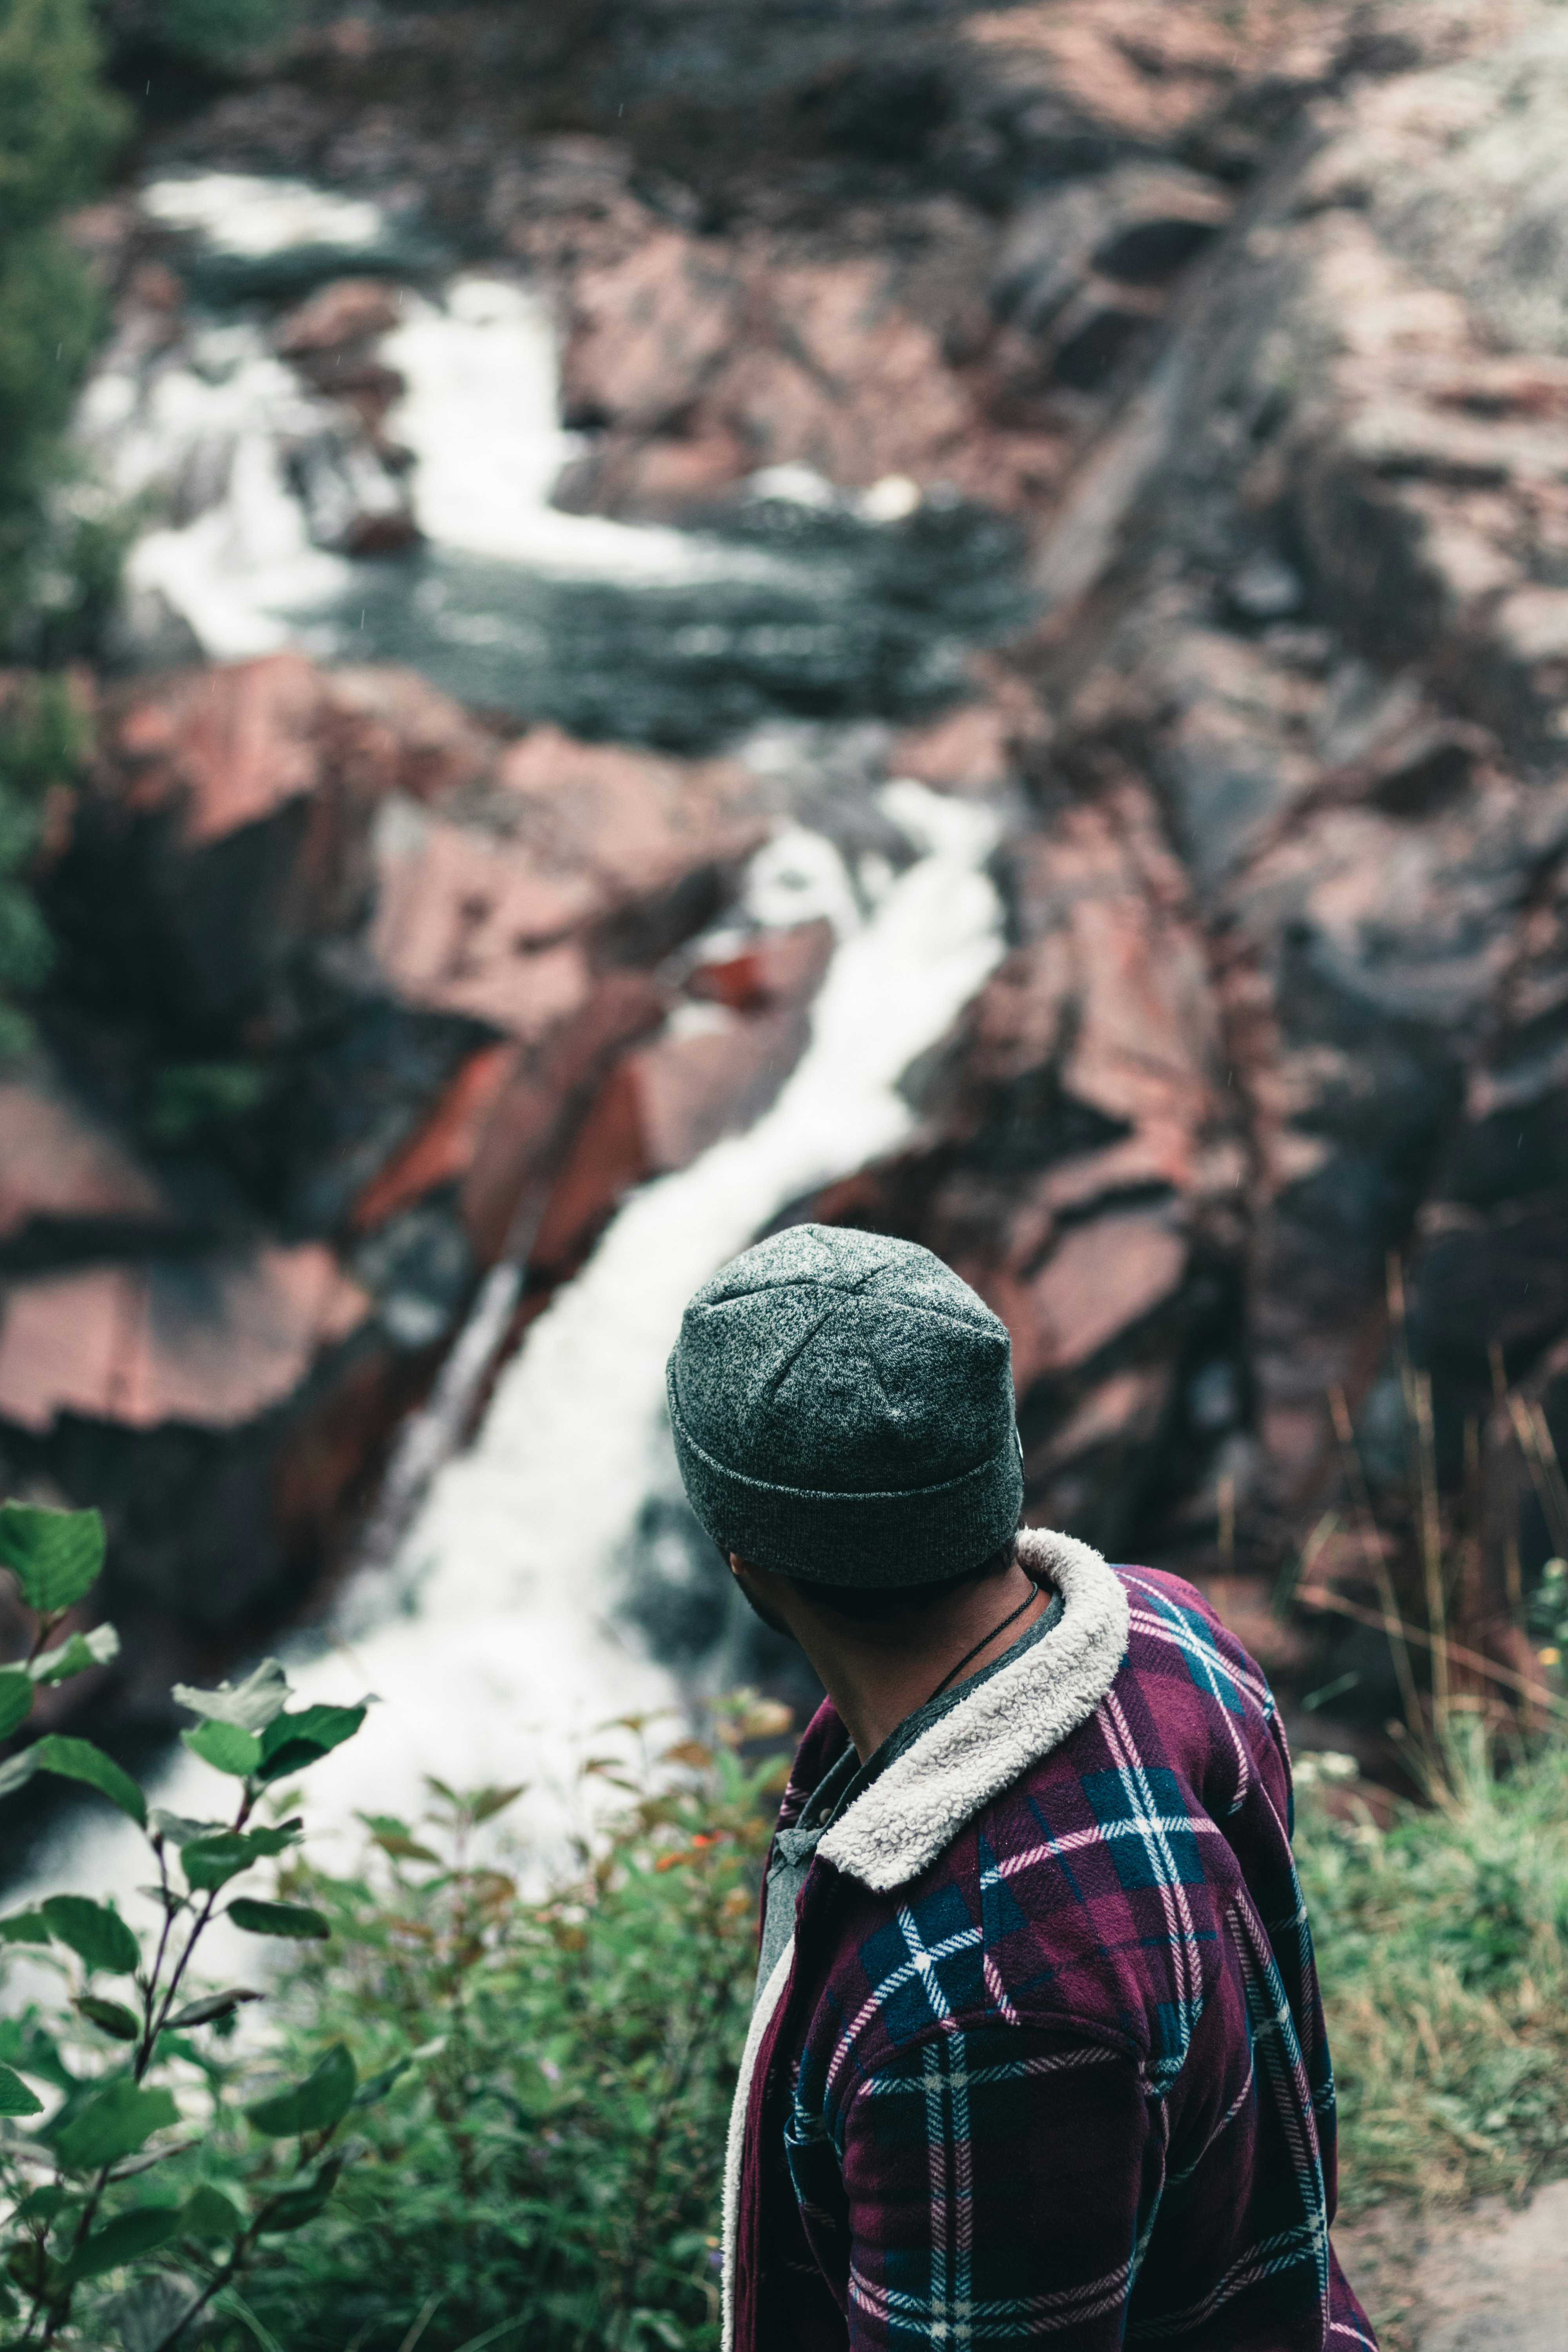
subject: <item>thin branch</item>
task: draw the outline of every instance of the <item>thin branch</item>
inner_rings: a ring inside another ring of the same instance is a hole
[[[1568,1702],[1546,1696],[1526,1677],[1459,1644],[1447,1644],[1451,1660],[1522,1694],[1568,1719]],[[1321,1588],[1305,1588],[1297,1594],[1301,1605],[1331,1611],[1366,1625],[1387,1631],[1386,1616]],[[1400,1622],[1397,1628],[1400,1638],[1426,1649],[1432,1646],[1431,1637],[1420,1629]]]

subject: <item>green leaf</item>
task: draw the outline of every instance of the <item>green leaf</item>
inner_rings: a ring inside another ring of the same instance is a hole
[[[148,1832],[155,1843],[169,1843],[180,1849],[195,1840],[225,1833],[228,1825],[219,1822],[198,1822],[174,1814],[161,1808],[152,1808],[148,1813]]]
[[[262,2231],[285,2231],[300,2228],[315,2219],[322,2210],[342,2169],[342,2159],[336,2158],[322,2166],[309,2182],[285,2191],[268,2203],[258,2218]]]
[[[227,1906],[227,1916],[237,1927],[254,1934],[325,1941],[331,1935],[331,1925],[321,1913],[308,1906],[238,1897]]]
[[[438,1864],[442,1858],[430,1848],[405,1833],[394,1832],[379,1832],[374,1834],[373,1842],[380,1850],[395,1859],[417,1861]]]
[[[71,2194],[60,2183],[47,2183],[22,2200],[16,2210],[16,2219],[25,2222],[52,2223]]]
[[[487,1787],[473,1792],[468,1801],[468,1808],[471,1821],[477,1825],[484,1823],[514,1802],[525,1790],[528,1784],[517,1784],[510,1787]]]
[[[357,2090],[353,2104],[355,2109],[376,2105],[414,2065],[413,2058],[405,2056],[395,2061],[369,2078]]]
[[[51,1941],[47,1924],[40,1912],[34,1910],[14,1914],[0,1919],[0,1943],[44,1946]]]
[[[266,1658],[241,1685],[225,1684],[211,1691],[184,1685],[174,1685],[173,1696],[179,1704],[204,1717],[253,1732],[261,1732],[281,1714],[291,1693],[282,1664],[275,1658]]]
[[[78,1954],[90,1969],[101,1969],[110,1973],[132,1973],[141,1961],[141,1948],[136,1935],[116,1912],[82,1896],[64,1895],[47,1898],[39,1907],[52,1935]]]
[[[131,2011],[120,2003],[92,1995],[82,1995],[74,2002],[76,2009],[91,2022],[118,2041],[130,2042],[137,2040],[142,2029],[142,2021]]]
[[[202,1760],[226,1774],[243,1778],[254,1771],[262,1760],[262,1742],[255,1733],[215,1718],[180,1735],[184,1745]]]
[[[28,1605],[40,1615],[52,1616],[73,1605],[89,1591],[101,1572],[105,1546],[102,1518],[97,1510],[70,1512],[9,1502],[0,1506],[0,1564],[13,1573]]]
[[[142,1790],[129,1774],[88,1741],[50,1733],[37,1741],[14,1763],[26,1763],[32,1770],[41,1769],[89,1785],[110,1799],[120,1810],[141,1825],[145,1823],[145,1804]]]
[[[0,2116],[17,2117],[42,2113],[42,2104],[16,2073],[8,2066],[0,2063]]]
[[[24,1723],[31,1711],[33,1697],[33,1680],[25,1667],[0,1668],[0,1738],[7,1737]]]
[[[263,1736],[264,1763],[258,1777],[267,1785],[290,1773],[305,1769],[356,1734],[364,1720],[368,1701],[353,1706],[312,1706],[275,1718]]]
[[[39,2076],[67,2094],[76,2087],[76,2078],[63,2062],[56,2041],[39,2021],[35,2011],[22,2017],[0,2016],[0,2059],[30,2075]]]
[[[226,1831],[187,1843],[181,1851],[181,1865],[188,1885],[194,1889],[215,1891],[260,1859],[274,1856],[298,1843],[301,1828],[297,1819],[276,1828],[258,1828],[246,1832]]]
[[[263,1994],[248,1988],[239,1987],[211,1993],[185,2005],[166,2021],[164,2031],[173,2032],[215,2021],[231,2015],[239,2005],[265,1998]]]
[[[202,2183],[193,2191],[179,2218],[180,2235],[203,2240],[231,2240],[241,2234],[245,2221],[230,2199],[212,2183]]]
[[[333,2043],[309,2076],[292,2089],[247,2105],[244,2111],[255,2128],[269,2137],[282,2137],[331,2129],[348,2111],[354,2098],[358,2080],[353,2058],[343,2042]]]
[[[73,2170],[93,2170],[135,2153],[153,2132],[178,2121],[175,2101],[166,2089],[145,2090],[122,2078],[89,2102],[52,2136],[55,2152],[65,2168]]]
[[[138,2208],[117,2215],[90,2234],[68,2264],[68,2274],[72,2280],[92,2277],[138,2260],[165,2243],[179,2231],[181,2216],[178,2206],[162,2205]]]
[[[111,1624],[102,1623],[87,1633],[74,1632],[66,1642],[35,1658],[27,1670],[35,1683],[57,1685],[94,1665],[109,1664],[118,1656],[121,1648],[119,1633]]]
[[[113,2305],[114,2341],[120,2352],[162,2352],[178,2337],[181,2327],[198,2302],[198,2294],[188,2279],[159,2269],[139,2278]]]

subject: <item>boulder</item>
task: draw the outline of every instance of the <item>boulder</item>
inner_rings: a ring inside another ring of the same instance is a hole
[[[0,1320],[0,1421],[40,1435],[63,1416],[143,1431],[172,1423],[209,1431],[236,1430],[289,1401],[323,1354],[364,1323],[371,1303],[342,1273],[330,1252],[316,1244],[289,1248],[267,1244],[215,1258],[168,1255],[24,1277],[5,1285]]]
[[[383,278],[359,278],[331,280],[283,317],[274,332],[275,346],[283,357],[310,365],[380,338],[399,324],[403,307],[398,289]]]
[[[10,1255],[37,1227],[87,1229],[120,1236],[170,1223],[173,1212],[162,1186],[108,1119],[93,1114],[51,1069],[40,1062],[21,1071],[0,1075],[0,1252]]]

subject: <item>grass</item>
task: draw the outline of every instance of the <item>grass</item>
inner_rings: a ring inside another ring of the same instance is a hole
[[[1450,1733],[1447,1785],[1428,1809],[1402,1808],[1384,1829],[1337,1759],[1300,1760],[1296,1850],[1315,1939],[1340,2100],[1342,2214],[1346,2220],[1391,2199],[1430,2209],[1492,2192],[1518,2198],[1542,2180],[1568,2171],[1568,1743],[1554,1736],[1496,1765],[1479,1719]]]

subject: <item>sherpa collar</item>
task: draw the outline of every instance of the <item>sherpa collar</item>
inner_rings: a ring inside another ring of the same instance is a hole
[[[1127,1648],[1130,1611],[1124,1587],[1099,1553],[1083,1542],[1047,1529],[1024,1529],[1018,1536],[1019,1557],[1032,1574],[1048,1578],[1063,1594],[1064,1611],[1057,1625],[1013,1663],[989,1676],[963,1703],[947,1713],[889,1766],[827,1832],[817,1849],[819,1857],[876,1893],[888,1893],[921,1874],[973,1818],[1090,1717],[1109,1691]]]

